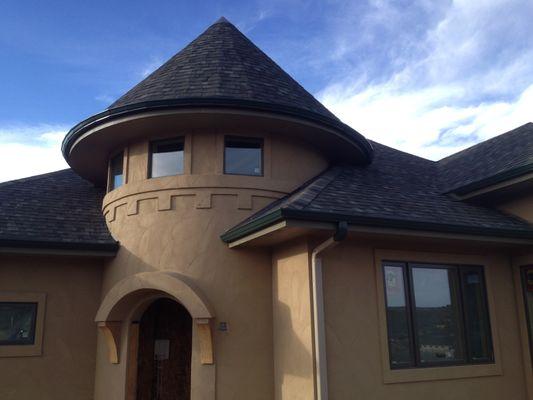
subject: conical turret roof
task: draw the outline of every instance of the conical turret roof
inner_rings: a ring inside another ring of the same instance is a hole
[[[189,129],[193,126],[206,126],[210,124],[232,126],[246,123],[255,127],[259,124],[279,134],[301,139],[320,147],[322,153],[334,163],[367,164],[371,162],[373,152],[371,144],[359,133],[343,123],[228,21],[222,17],[182,50],[112,104],[109,108],[80,122],[68,132],[62,144],[62,152],[68,163],[83,177],[103,185],[107,176],[107,163],[110,153],[131,141],[146,137],[150,132],[168,128],[169,124],[176,128]]]
[[[336,120],[336,117],[225,18],[221,18],[181,51],[171,58],[159,68],[112,104],[108,109],[112,109],[141,103],[180,100],[226,100],[258,103],[296,108]]]

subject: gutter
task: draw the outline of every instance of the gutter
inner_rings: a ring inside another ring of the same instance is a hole
[[[233,242],[281,221],[290,219],[302,221],[336,223],[339,221],[345,221],[355,226],[394,229],[402,229],[412,231],[420,231],[469,235],[500,238],[529,239],[533,239],[533,225],[521,229],[488,227],[469,225],[458,225],[442,223],[419,221],[413,221],[390,218],[385,218],[310,211],[281,208],[273,211],[247,223],[238,226],[229,230],[221,235],[221,239],[228,244]]]
[[[286,105],[225,97],[213,97],[203,98],[194,97],[176,99],[154,100],[130,104],[105,110],[86,119],[75,126],[68,132],[63,140],[61,147],[64,158],[68,161],[71,148],[77,139],[93,127],[114,119],[144,112],[170,110],[181,108],[203,108],[207,107],[218,108],[235,108],[253,111],[268,112],[298,118],[322,125],[339,133],[340,137],[358,148],[364,158],[363,164],[371,164],[373,157],[373,148],[370,142],[359,132],[337,119],[317,112]]]
[[[313,323],[314,327],[314,336],[315,358],[314,362],[315,372],[315,391],[317,400],[328,400],[327,368],[326,345],[325,322],[323,285],[322,260],[319,256],[322,252],[335,246],[347,236],[348,229],[348,225],[346,221],[342,221],[338,223],[336,231],[334,235],[314,248],[311,258],[312,280]]]
[[[115,256],[119,248],[119,243],[91,243],[69,242],[60,242],[44,241],[26,240],[0,239],[0,253],[29,254],[72,255],[92,256],[101,257],[111,257]]]
[[[469,198],[471,193],[482,189],[508,181],[533,172],[533,163],[528,164],[511,169],[498,173],[483,179],[450,189],[445,193],[455,195],[461,198]]]

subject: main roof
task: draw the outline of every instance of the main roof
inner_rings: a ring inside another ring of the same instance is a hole
[[[69,169],[8,182],[0,183],[0,247],[22,247],[54,249],[93,250],[112,251],[117,249],[117,243],[111,236],[106,226],[101,210],[101,206],[104,192],[81,178]]]
[[[333,166],[289,195],[275,202],[228,231],[221,237],[224,241],[231,242],[282,220],[290,219],[311,221],[332,222],[344,221],[360,226],[387,228],[394,228],[498,237],[533,238],[533,225],[523,220],[491,208],[456,200],[445,193],[445,187],[449,183],[440,181],[441,168],[440,163],[414,156],[374,142],[374,160],[369,166]],[[498,141],[515,140],[514,135],[504,136]]]
[[[433,162],[374,142],[375,158],[372,164],[364,166],[334,165],[284,198],[273,203],[228,231],[222,236],[223,240],[230,242],[284,219],[331,222],[345,221],[358,226],[393,228],[487,236],[533,239],[533,226],[525,221],[492,208],[457,200],[447,194],[451,179],[448,171],[457,171],[457,180],[467,179],[469,174],[463,174],[470,164],[478,166],[473,171],[484,177],[529,165],[527,156],[517,157],[517,154],[531,154],[531,139],[533,135],[533,123],[521,127],[439,162]],[[104,192],[76,175],[71,169],[0,184],[0,246],[93,249],[115,249],[118,245],[110,236],[101,213],[101,205]],[[501,167],[492,169],[491,162],[497,163]],[[503,150],[493,149],[498,142]],[[462,168],[453,162],[463,163]]]
[[[439,161],[440,177],[445,191],[462,194],[524,174],[533,172],[533,123],[530,122],[504,134],[500,135],[445,158]]]

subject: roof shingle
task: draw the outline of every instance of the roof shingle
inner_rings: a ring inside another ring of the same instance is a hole
[[[373,163],[367,166],[334,166],[310,182],[229,230],[223,237],[232,237],[235,233],[276,212],[287,216],[313,218],[335,221],[341,219],[358,222],[363,225],[387,227],[412,227],[417,229],[433,231],[461,232],[533,238],[533,225],[518,218],[493,209],[456,200],[443,193],[438,178],[439,168],[438,163],[414,156],[374,142],[375,157]]]
[[[80,177],[70,169],[59,171],[8,182],[0,183],[0,244],[17,246],[26,243],[37,246],[58,247],[69,247],[82,249],[116,249],[117,243],[111,236],[105,223],[101,210],[102,199],[105,193]]]
[[[440,179],[443,185],[443,191],[450,192],[471,187],[482,187],[484,181],[520,170],[533,164],[533,123],[528,123],[515,129],[480,143],[443,159],[438,162]]]
[[[111,105],[111,109],[142,102],[196,98],[203,98],[245,100],[270,104],[275,104],[298,108],[315,113],[334,120],[337,118],[235,27],[225,19],[220,19],[191,43]]]

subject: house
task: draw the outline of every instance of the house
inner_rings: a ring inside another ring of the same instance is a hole
[[[434,163],[371,141],[338,119],[225,19],[220,20],[104,111],[79,123],[67,134],[61,147],[70,169],[0,184],[0,399],[53,399],[142,400],[147,399],[238,400],[307,399],[450,399],[518,400],[533,399],[532,347],[533,277],[533,128],[532,122]]]

